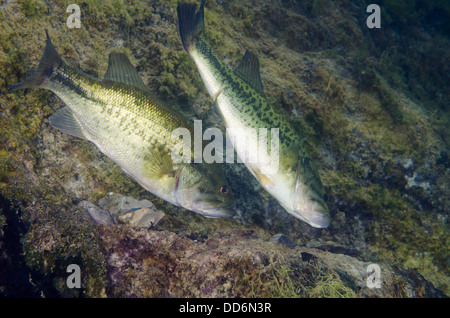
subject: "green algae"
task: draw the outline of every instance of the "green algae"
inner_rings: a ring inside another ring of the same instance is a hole
[[[315,262],[302,262],[298,257],[290,257],[289,260],[279,254],[272,252],[267,258],[265,266],[255,269],[248,265],[248,260],[240,259],[231,263],[233,267],[244,270],[238,273],[242,288],[250,289],[244,293],[249,297],[294,298],[352,298],[356,297],[355,292],[345,283],[341,279],[336,273],[329,269],[322,268],[322,266]]]
[[[80,210],[67,208],[63,206],[48,208],[52,204],[43,202],[43,204],[28,209],[22,212],[22,218],[27,221],[27,225],[30,229],[22,239],[25,261],[32,271],[44,274],[51,280],[64,282],[55,288],[62,294],[69,292],[68,288],[65,282],[67,275],[66,269],[69,264],[75,264],[80,265],[83,290],[77,292],[89,297],[101,297],[105,292],[105,284],[106,264],[98,242],[98,235],[94,234],[92,223],[86,221],[87,216],[80,213]]]
[[[29,18],[36,18],[45,13],[45,6],[43,2],[39,0],[25,0],[21,2],[21,9],[24,15]]]
[[[353,298],[357,296],[354,291],[343,283],[339,277],[335,274],[327,274],[329,275],[324,275],[319,278],[317,283],[315,287],[311,289],[308,293],[308,297],[315,298]]]
[[[272,6],[261,2],[248,6],[233,0],[226,9],[207,1],[206,32],[218,54],[232,67],[237,65],[246,48],[257,52],[260,59],[263,84],[269,100],[292,115],[299,129],[307,138],[335,212],[332,228],[321,233],[324,239],[343,237],[337,232],[355,228],[351,220],[361,218],[365,225],[363,232],[374,259],[416,270],[449,295],[448,248],[448,229],[443,216],[448,206],[448,188],[442,189],[449,168],[445,164],[427,165],[427,161],[443,160],[436,149],[448,150],[448,108],[442,88],[447,82],[445,76],[432,72],[446,55],[438,50],[433,55],[430,48],[419,51],[432,59],[413,69],[414,57],[391,43],[376,49],[369,42],[381,43],[372,34],[366,42],[351,19],[343,13],[325,29],[317,18],[327,19],[334,5],[328,1],[313,1],[312,10],[317,28],[308,27],[309,34],[299,40],[298,34],[306,34],[300,25],[290,33],[267,15]],[[96,202],[110,192],[120,192],[135,197],[148,197],[167,212],[168,217],[161,223],[160,228],[188,233],[198,237],[207,236],[222,227],[231,228],[254,226],[259,230],[263,228],[271,233],[292,231],[294,240],[304,242],[316,235],[296,221],[279,217],[271,226],[261,211],[250,211],[244,225],[228,220],[208,220],[177,209],[146,193],[89,143],[57,135],[57,139],[64,144],[63,153],[74,158],[83,165],[75,174],[92,189],[72,193],[65,185],[74,180],[75,164],[52,167],[45,162],[55,154],[43,155],[43,132],[49,133],[46,118],[63,105],[48,92],[36,90],[7,95],[7,86],[24,78],[28,68],[36,66],[43,49],[44,28],[48,28],[60,53],[67,62],[96,76],[101,76],[107,68],[107,51],[117,50],[126,51],[151,89],[169,102],[178,102],[185,112],[205,115],[211,107],[205,89],[194,64],[182,48],[178,38],[176,22],[176,1],[168,1],[163,5],[138,1],[80,1],[83,29],[70,31],[65,25],[67,1],[56,1],[53,15],[47,15],[48,7],[43,1],[29,0],[0,8],[0,92],[1,115],[0,120],[0,189],[7,198],[27,206],[34,200],[44,199],[49,206],[69,205],[73,198]],[[82,224],[69,228],[52,217],[50,223],[71,239],[79,235],[73,248],[68,241],[58,242],[47,251],[33,250],[48,238],[38,230],[44,225],[30,225],[30,233],[23,239],[27,262],[33,270],[51,275],[56,271],[55,282],[62,279],[62,263],[80,261],[93,271],[84,285],[88,295],[97,296],[104,294],[104,265],[93,260],[102,253],[97,249],[94,255],[89,253],[89,230]],[[271,273],[251,273],[248,260],[229,264],[247,271],[241,278],[248,283],[241,295],[276,297],[353,296],[334,273],[322,273],[319,279],[299,293],[296,272],[284,265],[274,266]],[[399,158],[411,158],[415,169],[422,168],[424,174],[435,168],[443,175],[430,184],[436,192],[442,194],[443,201],[429,198],[430,193],[419,186],[407,187],[407,173],[397,162]],[[395,1],[382,3],[384,21],[404,30],[410,20],[424,14]],[[352,52],[345,56],[327,46],[321,33],[333,34],[330,46],[342,45]],[[290,14],[285,18],[289,26],[297,19],[306,20],[302,14]],[[321,156],[325,147],[331,154],[331,162]],[[448,12],[444,4],[433,1],[431,5]],[[286,12],[276,7],[273,19]],[[46,178],[55,178],[49,182],[40,177],[47,168]],[[343,238],[351,244],[357,244],[351,236]],[[30,187],[33,172],[38,183]],[[281,43],[276,37],[286,38],[288,45]],[[271,200],[262,194],[255,199]],[[437,43],[449,45],[439,37]],[[304,48],[312,48],[313,53],[305,52]],[[365,43],[355,49],[355,43]],[[266,33],[261,26],[269,26]]]

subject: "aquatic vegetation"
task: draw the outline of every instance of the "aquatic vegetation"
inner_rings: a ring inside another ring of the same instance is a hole
[[[318,14],[320,14],[325,7],[329,6],[330,3],[329,0],[316,0],[312,1],[312,12],[317,15]]]
[[[118,192],[141,200],[149,195],[86,141],[73,139],[51,129],[47,120],[62,104],[48,92],[33,91],[7,95],[7,87],[25,77],[27,70],[38,64],[46,28],[50,30],[55,45],[70,64],[95,76],[101,76],[107,69],[107,53],[125,52],[149,88],[163,99],[179,102],[181,111],[217,123],[210,111],[212,105],[193,62],[183,51],[176,24],[176,1],[80,1],[83,28],[69,30],[66,25],[68,1],[48,2],[30,0],[3,3],[0,9],[0,189],[3,200],[20,211],[13,217],[27,225],[21,243],[32,282],[42,290],[52,284],[54,294],[69,295],[63,283],[67,261],[81,262],[90,272],[83,282],[85,296],[133,296],[141,290],[150,295],[167,295],[166,291],[178,291],[180,296],[212,295],[270,297],[353,296],[348,287],[359,297],[364,289],[340,276],[335,264],[325,268],[302,263],[297,251],[276,247],[284,256],[295,253],[296,261],[274,259],[271,267],[265,253],[237,255],[246,244],[230,244],[230,232],[213,237],[220,230],[253,231],[261,242],[281,231],[305,250],[329,241],[361,251],[358,261],[376,262],[401,269],[393,272],[393,285],[374,296],[419,297],[439,297],[438,293],[426,291],[430,283],[449,296],[448,240],[449,174],[450,114],[448,101],[449,5],[444,1],[380,1],[383,19],[381,32],[366,29],[360,15],[370,1],[316,1],[312,2],[298,1],[225,1],[219,7],[214,0],[206,3],[206,32],[218,54],[232,67],[236,67],[247,49],[256,53],[260,61],[261,79],[268,100],[291,116],[307,139],[305,143],[314,157],[326,192],[331,213],[331,224],[327,230],[315,230],[288,216],[239,166],[226,166],[226,175],[237,194],[239,210],[237,220],[210,220],[175,209],[157,198],[149,197],[166,215],[155,231],[96,227],[76,205],[81,199],[96,203],[109,192]],[[220,260],[223,266],[210,267],[216,276],[193,276],[205,261]],[[166,240],[179,249],[153,250],[148,241],[149,236],[157,243]],[[232,252],[227,259],[216,246],[227,242]],[[199,257],[183,258],[192,251],[187,246],[198,244]],[[10,221],[0,212],[0,228],[6,229]],[[342,260],[341,254],[331,254],[330,258]],[[247,244],[252,236],[240,236]],[[105,258],[115,267],[105,266]],[[180,284],[191,287],[179,290]]]
[[[350,288],[344,285],[340,279],[332,274],[327,275],[319,277],[319,281],[315,287],[309,292],[308,296],[314,298],[316,297],[321,298],[352,298],[356,297],[355,292]]]
[[[328,269],[321,268],[321,266],[313,262],[302,266],[293,262],[286,264],[280,264],[274,268],[273,281],[271,288],[271,297],[292,298],[351,298],[356,297],[356,294],[350,287],[343,283],[339,276],[334,272]]]
[[[37,17],[45,13],[45,6],[43,2],[39,0],[25,0],[21,2],[21,7],[22,11],[26,17]]]

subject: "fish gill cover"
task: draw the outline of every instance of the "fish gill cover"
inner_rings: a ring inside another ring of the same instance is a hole
[[[188,119],[202,119],[204,127],[226,127],[212,110],[214,105],[194,63],[184,49],[178,30],[177,1],[79,1],[81,28],[68,28],[70,1],[50,2],[27,0],[0,3],[0,184],[1,198],[0,229],[0,292],[1,296],[88,297],[438,297],[449,296],[448,238],[450,113],[449,98],[449,5],[440,1],[380,1],[381,28],[367,28],[368,1],[205,1],[205,33],[218,57],[230,68],[236,68],[247,50],[258,56],[261,82],[268,101],[292,120],[314,161],[323,184],[330,215],[330,226],[318,230],[290,215],[260,185],[242,164],[221,164],[236,201],[237,215],[231,219],[209,219],[172,205],[144,190],[88,141],[63,134],[50,126],[49,117],[65,105],[52,93],[42,90],[29,90],[8,94],[9,86],[26,78],[29,69],[37,67],[45,45],[45,29],[49,30],[54,46],[69,65],[99,79],[107,70],[109,52],[125,53],[150,91],[160,99],[175,106]],[[67,287],[68,264],[77,264],[82,268],[81,289]],[[382,288],[367,288],[368,265],[377,263],[381,269]],[[143,203],[152,209],[129,217],[121,210],[141,212]],[[90,216],[109,215],[105,224],[95,223]],[[153,211],[163,212],[164,217],[150,220]],[[198,8],[201,1],[188,1]]]

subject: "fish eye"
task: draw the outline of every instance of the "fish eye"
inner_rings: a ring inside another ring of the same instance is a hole
[[[225,186],[221,186],[220,190],[219,191],[220,193],[224,195],[228,194],[229,191],[227,187]]]

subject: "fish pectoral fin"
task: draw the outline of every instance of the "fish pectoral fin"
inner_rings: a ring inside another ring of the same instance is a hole
[[[280,149],[280,153],[284,154],[283,158],[284,164],[286,167],[290,167],[290,169],[296,169],[297,166],[299,161],[303,158],[308,156],[308,154],[305,147],[303,147],[305,142],[307,141],[307,137],[304,137],[298,141],[294,142],[290,145],[287,147],[283,148],[283,150]]]
[[[57,129],[64,133],[83,139],[87,139],[83,132],[81,127],[78,121],[74,116],[71,110],[67,107],[63,107],[55,112],[54,114],[50,116],[49,121],[52,126]]]
[[[246,82],[257,92],[262,96],[265,96],[264,93],[260,75],[259,65],[259,61],[256,55],[247,50],[245,54],[240,63],[233,72]]]
[[[134,86],[144,90],[148,90],[135,68],[131,63],[126,55],[122,53],[118,53],[112,52],[109,56],[108,68],[104,76],[104,79],[112,80]]]
[[[172,160],[170,156],[167,152],[159,152],[154,150],[150,150],[145,156],[146,165],[145,169],[147,176],[155,180],[162,180],[166,178],[170,178],[175,176],[175,172]]]
[[[265,188],[270,188],[274,186],[274,183],[272,179],[265,174],[261,172],[261,170],[257,167],[252,167],[252,170],[255,176],[258,180],[261,185]]]
[[[220,118],[222,118],[222,116],[220,110],[219,111],[217,100],[222,91],[223,90],[219,90],[213,97],[213,108],[212,108],[214,113]]]

